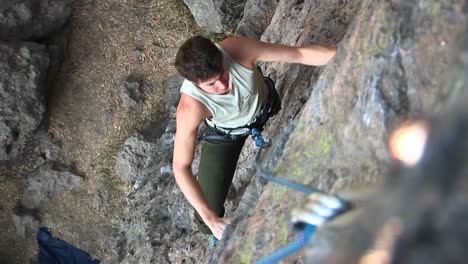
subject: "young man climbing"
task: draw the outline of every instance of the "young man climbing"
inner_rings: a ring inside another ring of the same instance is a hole
[[[213,234],[217,239],[221,239],[228,222],[224,217],[224,204],[235,170],[238,158],[247,136],[245,126],[264,122],[263,117],[272,95],[267,86],[262,75],[255,66],[255,61],[283,62],[319,66],[327,64],[335,55],[337,49],[315,45],[297,47],[267,43],[244,37],[232,37],[215,44],[206,38],[197,36],[188,40],[180,47],[176,56],[175,66],[180,74],[186,79],[181,88],[181,98],[178,106],[176,119],[177,121],[173,159],[173,167],[176,181],[186,198],[195,210],[195,218],[200,231],[207,234]],[[191,169],[196,146],[199,126],[204,121],[225,137],[206,140],[203,145],[198,176],[195,178]]]

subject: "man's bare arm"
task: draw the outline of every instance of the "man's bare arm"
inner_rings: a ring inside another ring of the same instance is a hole
[[[264,42],[249,38],[240,36],[236,37],[228,38],[219,43],[236,61],[249,68],[253,68],[253,63],[258,60],[263,61],[293,63],[297,63],[315,66],[321,66],[329,63],[336,53],[336,48],[317,45],[306,45],[298,47]]]
[[[189,202],[199,214],[217,238],[221,238],[224,228],[226,225],[224,219],[218,217],[210,207],[206,198],[198,182],[193,175],[191,167],[194,156],[197,140],[198,127],[205,118],[212,115],[205,106],[192,97],[182,94],[177,113],[177,123],[174,147],[173,162],[173,167],[176,181],[179,187]]]

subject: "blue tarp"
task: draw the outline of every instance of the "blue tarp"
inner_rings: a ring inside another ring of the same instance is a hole
[[[92,257],[87,253],[73,246],[62,240],[53,237],[49,229],[45,227],[41,227],[38,232],[37,236],[37,240],[39,248],[39,253],[38,255],[40,264],[98,264],[101,262],[98,260],[92,259]]]

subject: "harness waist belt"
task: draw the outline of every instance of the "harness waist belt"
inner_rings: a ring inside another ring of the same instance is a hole
[[[266,104],[261,109],[260,113],[252,124],[239,127],[235,128],[228,128],[217,126],[212,126],[205,121],[208,127],[210,127],[214,134],[207,134],[203,135],[198,139],[215,140],[234,140],[246,137],[249,135],[252,128],[257,128],[261,130],[270,117],[276,114],[280,109],[281,103],[273,82],[269,77],[263,77],[266,83],[268,88],[268,100]]]

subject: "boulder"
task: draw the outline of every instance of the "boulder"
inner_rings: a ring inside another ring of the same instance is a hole
[[[206,30],[206,31],[214,33],[220,33],[234,28],[238,22],[242,15],[242,14],[246,0],[208,0],[204,1],[192,0],[183,0],[190,10],[198,25]]]
[[[238,24],[236,31],[236,34],[246,36],[257,39],[259,39],[269,25],[273,16],[279,1],[280,0],[248,0],[245,4],[244,12],[242,18]]]
[[[32,237],[36,234],[39,229],[40,225],[40,221],[35,217],[33,215],[27,214],[18,214],[14,213],[16,214],[12,214],[12,221],[14,225],[16,230],[16,234],[17,238],[24,239]]]
[[[27,186],[20,201],[21,206],[28,209],[39,209],[44,201],[53,197],[55,194],[73,189],[82,188],[83,178],[69,171],[57,171],[44,166],[39,169],[28,177],[28,181]]]
[[[120,92],[120,97],[125,108],[128,111],[134,110],[139,104],[141,104],[144,98],[143,91],[143,82],[140,80],[134,77],[130,77],[123,81],[119,88]]]
[[[39,126],[42,122],[46,107],[45,89],[47,73],[49,65],[49,60],[48,53],[45,46],[38,44],[25,42],[13,43],[0,42],[0,99],[2,106],[0,110],[0,160],[8,160],[17,156],[22,152],[28,139]]]
[[[129,194],[127,199],[128,207],[133,209],[126,211],[121,231],[119,254],[122,258],[121,263],[185,263],[195,263],[198,256],[203,254],[202,248],[195,246],[205,240],[203,235],[193,231],[191,225],[192,209],[176,185],[171,165],[174,134],[172,127],[173,120],[168,120],[169,125],[152,126],[131,136],[126,142],[123,149],[119,154],[116,166],[116,173],[124,178],[135,182],[134,191]]]
[[[71,14],[72,8],[72,0],[43,0],[39,1],[35,0],[0,0],[0,40],[35,40],[45,38],[59,30],[64,26]]]
[[[143,178],[148,167],[157,157],[158,146],[157,142],[149,140],[140,133],[135,133],[125,141],[122,151],[119,152],[115,167],[116,174],[124,180],[130,182],[134,183],[138,180]],[[153,131],[147,129],[146,134]],[[157,132],[155,132],[157,134],[161,134],[161,131]]]

